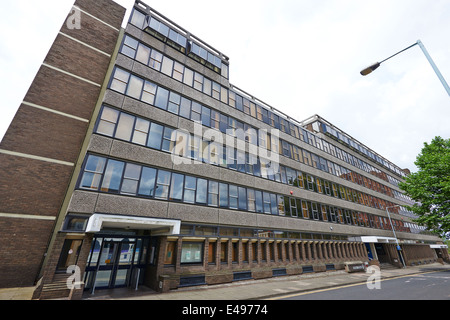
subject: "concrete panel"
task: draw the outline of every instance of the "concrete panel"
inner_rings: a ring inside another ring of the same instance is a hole
[[[88,147],[88,152],[93,152],[108,155],[110,154],[113,139],[108,137],[95,134],[94,133],[91,137]]]
[[[110,154],[113,157],[150,165],[168,169],[172,169],[172,159],[170,154],[139,146],[129,143],[121,141],[114,140],[112,146]]]
[[[70,213],[85,213],[92,214],[95,212],[95,208],[98,196],[98,193],[91,192],[79,190],[75,190],[72,195],[67,211]]]
[[[218,224],[219,222],[218,213],[219,209],[210,207],[189,205],[180,203],[169,203],[168,212],[167,218],[172,219],[178,219],[184,222],[199,222],[209,224]]]
[[[103,194],[99,194],[98,200],[95,208],[95,212],[121,215],[125,215],[146,217],[167,218],[167,214],[168,202],[146,199],[141,199],[117,195]]]

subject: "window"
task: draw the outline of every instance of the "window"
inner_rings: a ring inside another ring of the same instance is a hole
[[[247,210],[247,195],[246,188],[240,187],[238,189],[239,202],[238,205],[239,206],[239,210]]]
[[[160,170],[158,170],[158,174],[156,183],[155,198],[165,200],[167,200],[169,192],[170,183],[171,173],[166,171]]]
[[[185,264],[190,263],[202,263],[203,259],[203,243],[197,243],[183,242],[182,244],[181,257],[181,263]]]
[[[308,219],[309,219],[308,205],[306,201],[301,201],[302,203],[302,208],[303,218]]]
[[[200,74],[196,72],[194,74],[194,89],[196,89],[200,91],[202,91],[203,87],[203,76]]]
[[[212,97],[218,100],[220,100],[220,91],[221,89],[219,84],[215,82],[212,82]]]
[[[119,92],[123,94],[124,94],[126,89],[127,85],[130,75],[130,73],[118,68],[116,68],[112,76],[112,80],[110,86],[111,89]]]
[[[229,185],[229,208],[234,209],[238,209],[238,187],[233,185]]]
[[[247,205],[248,211],[255,212],[255,190],[251,189],[247,189],[247,201],[248,199]]]
[[[104,107],[101,114],[99,124],[98,122],[97,131],[95,132],[99,133],[104,134],[111,137],[114,135],[115,129],[119,115],[120,112],[116,110],[106,107]]]
[[[166,110],[172,113],[177,114],[179,113],[179,109],[181,101],[181,96],[175,93],[171,92],[170,93],[168,106]]]
[[[185,118],[190,119],[191,104],[191,100],[190,100],[183,97],[182,96],[179,111],[179,115]]]
[[[140,62],[146,65],[148,65],[150,57],[151,49],[148,47],[142,44],[139,44],[139,46],[137,50],[136,58],[135,59]]]
[[[266,192],[263,192],[263,205],[264,213],[269,214],[271,214],[271,207],[270,194]]]
[[[158,124],[152,123],[150,129],[148,137],[147,146],[154,149],[158,149],[158,151],[161,147],[162,137],[164,127]]]
[[[300,200],[296,200],[295,198],[289,198],[290,212],[291,216],[294,217],[298,217],[298,210],[301,210],[301,207],[298,207],[298,204],[301,204]]]
[[[208,193],[208,205],[211,206],[216,207],[218,206],[218,202],[219,186],[218,182],[212,181],[209,182]]]
[[[71,214],[69,213],[66,217],[63,225],[62,230],[66,231],[77,232],[84,232],[86,229],[88,223],[89,217],[90,216],[84,216]]]
[[[285,209],[284,211],[285,205],[285,198],[283,196],[279,195],[275,197],[277,197],[278,212],[276,213],[279,215],[285,215]],[[290,213],[289,211],[288,213]]]
[[[211,92],[212,84],[211,80],[210,80],[206,78],[204,78],[203,87],[203,93],[207,94],[207,95],[211,96]]]
[[[148,65],[152,68],[158,71],[160,71],[163,57],[163,55],[155,50],[152,50],[149,63]]]
[[[170,78],[172,75],[173,65],[174,61],[166,56],[164,56],[162,65],[161,72],[169,76]]]
[[[180,201],[182,200],[183,193],[184,179],[184,175],[180,174],[173,173],[172,175],[170,187],[170,191],[169,200]]]
[[[118,193],[123,172],[124,168],[124,163],[119,161],[113,160],[108,160],[107,166],[105,172],[102,183],[101,191]]]
[[[192,87],[193,86],[193,82],[194,72],[191,70],[187,68],[185,68],[184,72],[184,76],[183,83],[185,83],[187,85]]]
[[[322,218],[324,221],[328,221],[327,206],[325,205],[321,205],[321,208]]]
[[[193,101],[191,107],[191,115],[190,119],[193,121],[201,122],[201,120],[202,106],[198,103]]]
[[[153,197],[154,195],[154,191],[156,175],[157,171],[156,169],[144,167],[142,170],[142,176],[140,182],[138,195],[148,197]]]
[[[186,203],[195,203],[196,189],[197,179],[194,177],[188,176],[187,175],[185,179],[184,192],[184,197],[183,201]]]
[[[319,216],[318,207],[317,203],[311,203],[312,212],[312,216],[314,220],[319,220]]]
[[[172,152],[174,148],[176,139],[176,133],[173,129],[166,127],[165,126],[163,136],[161,150],[163,151]]]
[[[137,117],[134,129],[133,137],[132,142],[138,144],[142,145],[146,145],[148,133],[150,126],[150,122]]]
[[[156,93],[157,87],[156,85],[148,81],[145,81],[142,94],[141,101],[148,103],[153,105]]]
[[[127,95],[131,97],[136,99],[140,99],[143,86],[144,82],[144,80],[133,75],[130,76],[132,77],[130,77],[127,89],[126,94]]]
[[[206,204],[207,202],[207,180],[198,178],[197,181],[196,204],[197,203],[202,204]]]
[[[260,191],[255,191],[255,208],[257,213],[263,213],[263,203],[262,192]]]
[[[228,186],[227,184],[219,183],[219,206],[222,207],[228,207]]]
[[[143,167],[136,165],[128,163],[127,162],[125,169],[124,175],[121,188],[121,193],[124,194],[135,195],[137,191],[139,179],[141,174],[141,168]]]
[[[135,117],[121,112],[120,117],[117,126],[115,136],[115,138],[127,141],[130,141],[133,129],[135,118]]]
[[[168,109],[167,108],[168,99],[169,95],[169,91],[161,87],[158,87],[155,103],[155,106],[164,110]]]
[[[181,82],[183,80],[184,66],[181,64],[175,61],[173,69],[173,75],[172,77],[176,80],[180,81]]]

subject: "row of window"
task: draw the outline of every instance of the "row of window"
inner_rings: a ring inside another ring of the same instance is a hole
[[[103,106],[95,132],[104,135],[178,155],[206,163],[223,166],[230,169],[305,189],[312,191],[383,210],[387,207],[395,205],[392,203],[328,181],[323,179],[306,174],[291,168],[279,165],[268,165],[268,161],[262,161],[259,156],[254,156],[248,152],[242,151],[232,146],[220,145],[216,141],[212,142],[206,139],[189,134],[183,131],[173,129],[145,119],[128,114],[109,107]]]
[[[116,68],[113,73],[110,85],[111,89],[159,108],[202,124],[202,125],[218,130],[223,133],[229,133],[241,140],[245,140],[254,145],[258,145],[262,147],[279,153],[294,160],[314,167],[318,169],[353,182],[389,196],[402,199],[399,192],[396,192],[390,188],[368,178],[362,176],[326,159],[288,142],[274,137],[265,130],[259,130],[224,114],[213,110],[194,101],[134,75],[120,68]]]
[[[331,144],[302,128],[295,125],[287,120],[232,91],[188,68],[176,61],[143,44],[131,37],[126,35],[121,50],[122,53],[144,64],[202,92],[267,124],[295,137],[348,163],[397,186],[399,181],[358,158]],[[369,157],[391,170],[396,172],[399,170],[394,170],[386,163],[378,161],[379,157]],[[152,56],[158,56],[156,64]]]
[[[384,229],[390,229],[389,221],[385,218],[370,214],[355,212],[348,210],[291,197],[287,197],[269,192],[187,175],[106,158],[89,154],[83,167],[78,185],[80,189],[142,197],[216,207],[275,215],[288,216],[299,218]],[[395,220],[394,225],[398,231],[409,232],[402,221]]]
[[[389,169],[394,172],[398,175],[404,177],[406,176],[404,172],[398,167],[377,155],[369,149],[363,146],[353,139],[349,137],[344,133],[327,124],[320,121],[315,121],[317,122],[312,123],[313,128],[320,132],[327,133],[331,135],[336,139],[343,142],[353,148],[369,157],[383,166]]]
[[[141,29],[143,29],[150,34],[160,40],[197,61],[225,77],[228,78],[228,66],[222,63],[222,59],[217,55],[206,49],[195,42],[188,36],[184,36],[181,32],[170,27],[156,18],[155,16],[149,15],[149,16],[134,9],[130,17],[130,23]]]

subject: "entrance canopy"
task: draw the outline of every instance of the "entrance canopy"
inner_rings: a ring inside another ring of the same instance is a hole
[[[118,215],[113,215],[95,214],[89,218],[85,233],[95,233],[100,232],[104,227],[113,228],[124,229],[128,230],[132,229],[145,230],[150,230],[154,232],[158,235],[172,235],[179,234],[180,232],[181,221],[177,220],[162,219],[141,217],[137,217]]]
[[[361,239],[362,242],[367,243],[396,243],[396,239],[395,238],[387,237],[369,236],[362,236]]]

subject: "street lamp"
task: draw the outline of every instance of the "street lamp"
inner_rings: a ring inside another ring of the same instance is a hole
[[[390,208],[401,207],[400,205],[396,205],[394,206],[386,207],[386,211],[388,215],[389,220],[391,225],[392,231],[393,231],[397,246],[397,250],[403,266],[405,269],[406,267],[401,251],[401,248],[395,231],[389,211]]]
[[[450,97],[450,88],[439,70],[426,49],[423,44],[419,39],[417,42],[410,46],[402,50],[388,58],[380,62],[378,62],[366,68],[360,72],[362,76],[367,76],[378,68],[379,68],[382,63],[388,60],[409,49],[417,45],[419,45],[432,67]]]

